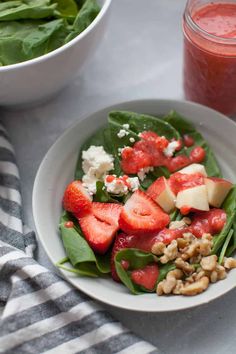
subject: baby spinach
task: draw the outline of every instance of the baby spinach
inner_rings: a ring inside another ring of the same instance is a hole
[[[179,114],[175,111],[171,111],[168,115],[164,117],[164,120],[173,126],[179,132],[182,137],[186,134],[190,136],[194,139],[194,146],[190,147],[191,148],[185,148],[180,151],[180,155],[184,153],[188,155],[193,148],[195,146],[199,146],[203,147],[206,153],[205,159],[203,163],[205,166],[208,176],[221,177],[221,171],[213,152],[201,134],[195,129],[194,125]]]
[[[57,266],[62,268],[79,274],[88,276],[97,277],[110,272],[110,254],[108,253],[102,256],[100,255],[95,255],[93,251],[83,236],[83,235],[78,223],[76,221],[70,214],[65,212],[62,216],[59,225],[62,241],[66,252],[67,258],[57,263]],[[73,220],[74,227],[69,228],[65,227],[65,222]],[[63,265],[68,259],[73,268],[66,268]]]
[[[134,283],[131,278],[130,274],[131,270],[143,268],[149,264],[157,261],[156,256],[151,253],[144,252],[138,249],[129,248],[121,250],[116,254],[115,259],[115,265],[117,273],[120,279],[127,288],[134,294],[142,294],[146,292],[154,292],[158,283],[164,279],[169,271],[176,268],[174,264],[169,263],[163,266],[163,265],[159,267],[159,275],[157,281],[157,283],[153,289],[149,290],[141,286]],[[122,260],[127,260],[129,263],[129,267],[131,269],[126,271],[122,266],[121,263]]]
[[[52,17],[57,6],[56,4],[51,4],[49,0],[22,0],[20,1],[7,1],[0,5],[0,21],[12,21],[26,19],[41,19],[45,18]]]
[[[9,65],[20,62],[26,61],[45,54],[63,45],[83,31],[94,19],[97,15],[100,9],[95,0],[89,0],[83,1],[81,9],[75,0],[15,0],[0,2],[0,65]]]
[[[233,224],[235,223],[236,219],[236,185],[234,185],[234,186],[229,193],[224,202],[221,208],[225,210],[227,216],[227,220],[225,225],[221,232],[213,238],[214,243],[212,251],[212,254],[216,254],[219,252],[223,245],[228,235]]]
[[[100,10],[100,8],[96,0],[86,0],[77,15],[73,24],[71,33],[66,37],[65,42],[68,42],[74,38],[87,28],[97,16]]]

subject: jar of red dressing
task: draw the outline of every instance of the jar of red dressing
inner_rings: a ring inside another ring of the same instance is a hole
[[[236,115],[236,1],[220,1],[188,0],[183,19],[184,45],[184,89],[186,98],[193,101],[206,105],[228,115]]]

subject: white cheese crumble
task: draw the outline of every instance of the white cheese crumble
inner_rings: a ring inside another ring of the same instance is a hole
[[[122,177],[118,177],[115,175],[112,176],[116,177],[110,182],[108,182],[105,178],[105,185],[107,192],[117,195],[123,195],[127,194],[129,190],[133,192],[138,189],[140,185],[138,177],[131,177],[127,178],[126,183],[124,182],[126,181],[122,180]]]
[[[126,181],[130,184],[130,190],[133,192],[137,190],[138,190],[138,189],[140,185],[138,177],[128,177],[130,178]]]
[[[132,144],[133,143],[135,142],[135,139],[132,137],[130,137],[129,140]]]
[[[163,150],[164,155],[168,157],[172,157],[176,149],[179,145],[178,141],[173,141],[169,143],[167,147]]]
[[[129,124],[123,124],[123,128],[127,130],[131,127],[130,126]]]
[[[82,152],[82,168],[85,174],[82,179],[83,184],[88,190],[90,194],[94,194],[96,191],[96,181],[103,181],[106,174],[110,171],[114,169],[114,160],[113,156],[109,154],[104,150],[103,146],[95,146],[91,145],[88,150]]]
[[[120,138],[122,138],[130,134],[129,133],[129,132],[124,129],[122,129],[117,133],[117,137]]]
[[[143,181],[145,178],[147,173],[154,170],[154,168],[152,167],[147,167],[143,168],[140,170],[139,171],[137,174],[140,180]]]
[[[128,187],[122,180],[118,180],[116,177],[112,182],[107,182],[105,179],[105,185],[108,193],[111,193],[117,195],[123,195],[128,193]]]

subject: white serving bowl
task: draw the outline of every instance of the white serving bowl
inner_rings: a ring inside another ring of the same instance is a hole
[[[207,140],[215,153],[225,177],[236,183],[236,161],[235,157],[236,145],[236,124],[228,118],[213,110],[203,106],[189,102],[152,99],[154,100],[140,100],[120,103],[99,111],[78,122],[64,133],[49,150],[40,166],[35,180],[33,192],[33,213],[38,236],[49,257],[54,264],[66,256],[58,231],[58,223],[62,208],[61,204],[64,191],[66,186],[73,178],[77,158],[79,150],[84,141],[98,129],[106,124],[108,112],[112,110],[127,110],[154,115],[163,115],[173,109],[189,119],[204,136]],[[132,295],[124,285],[116,283],[111,279],[80,277],[64,271],[60,273],[76,287],[93,298],[111,305],[130,310],[150,312],[158,312],[180,310],[206,303],[224,294],[236,286],[235,276],[236,270],[231,270],[226,279],[213,284],[203,293],[192,297],[177,296],[173,295],[167,296],[157,296],[156,294]]]
[[[42,101],[52,96],[72,81],[77,73],[93,54],[100,42],[106,29],[110,11],[111,0],[97,0],[101,7],[101,11],[95,19],[84,31],[71,41],[59,48],[49,53],[34,59],[11,65],[0,67],[0,105],[6,106],[30,104]]]

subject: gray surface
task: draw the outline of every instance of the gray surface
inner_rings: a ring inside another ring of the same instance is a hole
[[[139,98],[164,98],[181,99],[183,96],[181,83],[182,53],[181,17],[185,3],[185,0],[113,0],[113,12],[108,31],[97,52],[79,76],[75,77],[75,81],[58,96],[49,102],[34,108],[17,111],[3,111],[2,116],[8,128],[16,150],[22,180],[25,220],[33,228],[31,198],[34,178],[39,164],[47,150],[64,130],[84,115],[104,106],[123,100]],[[158,346],[167,354],[204,354],[236,353],[236,290],[209,304],[190,310],[168,314],[155,315],[134,313],[115,309],[107,306],[105,307],[131,329]],[[38,258],[42,264],[52,267],[40,246]]]

